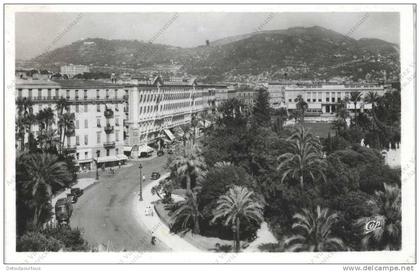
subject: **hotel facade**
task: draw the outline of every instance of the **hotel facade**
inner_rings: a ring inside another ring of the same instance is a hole
[[[164,82],[159,76],[156,79],[146,84],[114,84],[97,81],[73,80],[17,80],[16,87],[16,104],[21,103],[26,100],[31,101],[30,111],[35,115],[44,108],[54,109],[55,119],[52,129],[58,129],[58,115],[56,108],[58,101],[63,98],[67,101],[68,107],[64,112],[74,113],[74,132],[65,136],[64,147],[68,152],[73,154],[81,170],[95,168],[96,164],[102,165],[123,162],[128,158],[123,153],[128,151],[133,156],[139,155],[141,147],[154,142],[163,131],[170,138],[174,137],[172,128],[185,124],[189,124],[193,115],[205,111],[215,110],[216,104],[215,89],[226,88],[222,85],[200,85],[194,80],[187,82]],[[36,137],[41,131],[35,122],[31,130]],[[17,140],[17,150],[21,149]],[[23,142],[28,143],[27,136]]]

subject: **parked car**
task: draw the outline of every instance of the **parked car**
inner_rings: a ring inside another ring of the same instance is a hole
[[[55,216],[58,223],[60,224],[64,223],[69,224],[73,209],[72,203],[72,201],[69,197],[67,198],[59,198],[55,204]]]
[[[77,196],[70,193],[71,194],[67,194],[67,198],[72,202],[70,203],[76,203],[78,199],[78,198]]]
[[[151,179],[154,180],[155,180],[159,179],[161,175],[159,175],[161,174],[157,172],[153,172],[151,175]]]
[[[163,156],[164,155],[164,151],[162,150],[160,150],[157,152],[157,156]]]
[[[77,197],[77,198],[81,196],[82,194],[83,196],[84,191],[82,189],[75,187],[77,188],[71,188],[71,194]]]

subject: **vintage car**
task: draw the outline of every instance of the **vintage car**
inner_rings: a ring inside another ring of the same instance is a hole
[[[157,172],[153,172],[151,176],[152,181],[153,180],[155,180],[159,179],[161,175],[159,175],[161,174]]]
[[[83,196],[84,191],[82,189],[75,187],[77,188],[71,188],[71,194],[77,197],[78,199],[82,194]]]
[[[55,215],[56,219],[59,224],[63,224],[64,223],[69,224],[73,209],[72,203],[72,199],[69,197],[65,198],[59,198],[55,204]]]

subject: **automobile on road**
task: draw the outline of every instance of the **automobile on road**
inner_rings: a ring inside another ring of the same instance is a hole
[[[161,175],[159,175],[161,174],[157,172],[153,172],[151,175],[151,179],[154,180],[155,180],[159,179]]]
[[[77,197],[77,198],[81,196],[82,194],[83,196],[84,191],[82,189],[75,187],[77,188],[71,188],[71,194]]]
[[[69,197],[65,198],[62,198],[58,199],[55,205],[55,216],[58,223],[60,224],[64,223],[69,224],[71,215],[72,215],[73,210],[72,201],[73,200]]]

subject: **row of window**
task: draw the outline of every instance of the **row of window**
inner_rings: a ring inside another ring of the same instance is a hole
[[[105,92],[105,98],[108,99],[112,97],[116,99],[118,98],[118,93],[121,91],[117,89],[113,90],[110,90],[106,89]],[[73,90],[75,99],[79,99],[82,92],[79,92],[79,90]],[[60,88],[59,90],[58,88],[54,90],[54,96],[59,98],[60,94]],[[52,96],[52,89],[47,89],[47,98],[51,98]],[[31,98],[33,97],[33,89],[28,89],[28,97]],[[38,98],[42,97],[43,89],[38,89],[37,96]],[[83,98],[86,99],[88,98],[88,90],[83,90]],[[101,98],[101,90],[96,90],[96,98],[99,99]],[[70,98],[71,96],[71,90],[66,90],[66,98]],[[18,97],[22,97],[22,91],[23,91],[20,87],[18,90]],[[128,90],[125,90],[125,94],[128,94]]]
[[[115,118],[115,126],[120,126],[120,120],[117,116],[117,118]],[[89,128],[88,121],[88,119],[85,119],[84,122],[84,127],[85,129]],[[97,127],[102,127],[101,125],[101,121],[100,117],[98,118],[97,119]],[[75,128],[78,129],[80,128],[79,124],[79,120],[76,120],[75,123]]]
[[[332,103],[339,102],[341,101],[341,99],[339,96],[336,101],[335,97],[332,97],[331,100]],[[309,98],[307,98],[306,102],[317,102],[317,99],[313,98],[312,100]],[[330,102],[330,97],[326,97],[325,101],[328,102]],[[322,98],[318,98],[318,102],[323,102]],[[296,100],[289,99],[289,102],[293,102]]]
[[[84,158],[82,159],[89,159],[88,154],[88,152],[84,152]],[[101,151],[99,150],[96,151],[96,156],[99,157],[101,156]],[[82,158],[80,158],[80,154],[78,151],[76,154],[76,159],[78,160]],[[110,151],[108,148],[106,151],[106,156],[110,156]],[[119,154],[119,150],[117,147],[115,150],[115,155],[118,155]]]
[[[160,106],[160,110],[171,110],[181,108],[189,107],[190,105],[192,106],[194,102],[178,102],[180,103],[175,103],[162,105]],[[159,108],[157,105],[153,106],[154,105],[150,105],[148,106],[140,107],[139,112],[139,114],[145,114],[155,112],[159,110]],[[201,104],[202,104],[202,101],[196,101],[195,103],[196,105]]]
[[[103,143],[101,138],[102,132],[100,131],[98,131],[96,137],[96,143],[99,144]],[[115,141],[118,142],[120,141],[120,132],[121,131],[117,130],[115,132]],[[88,139],[88,135],[84,135],[83,137],[84,141],[84,145],[87,146],[89,144]],[[80,136],[78,135],[76,135],[76,146],[80,146]]]

